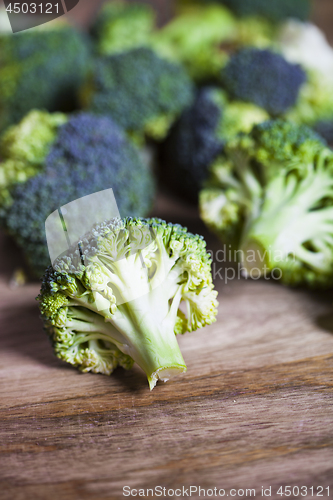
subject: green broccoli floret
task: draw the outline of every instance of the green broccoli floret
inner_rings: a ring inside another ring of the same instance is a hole
[[[251,16],[256,15],[261,16],[275,22],[280,22],[288,18],[291,18],[303,20],[307,20],[310,16],[311,4],[311,0],[218,0],[223,4],[230,8],[237,16]]]
[[[25,31],[16,34],[0,33],[0,132],[12,124],[19,122],[26,113],[35,108],[44,109],[51,111],[65,111],[72,110],[75,106],[77,92],[84,80],[88,71],[90,58],[88,41],[81,34],[71,27],[60,22],[52,24],[52,28],[42,28]]]
[[[249,132],[254,124],[266,121],[270,117],[265,110],[253,104],[239,101],[229,101],[225,93],[220,89],[213,87],[203,87],[198,93],[193,105],[183,113],[163,145],[163,166],[161,176],[174,192],[177,192],[192,202],[197,203],[199,190],[203,187],[203,183],[207,178],[210,166],[222,151],[225,143],[240,132]]]
[[[101,55],[109,55],[131,49],[149,45],[149,40],[154,29],[155,25],[155,15],[153,10],[149,5],[137,3],[130,4],[116,1],[114,2],[108,2],[104,4],[98,14],[91,31],[96,43],[97,52]]]
[[[308,80],[303,86],[300,91],[300,95],[296,104],[290,111],[287,116],[287,118],[295,122],[312,126],[318,121],[329,120],[333,120],[333,101],[332,82],[326,81],[321,75],[314,72],[309,72],[308,76]]]
[[[205,188],[200,194],[200,209],[203,220],[220,236],[223,241],[239,251],[238,256],[242,262],[244,274],[254,277],[272,274],[287,284],[332,285],[333,278],[333,154],[322,141],[320,137],[307,127],[280,120],[274,120],[255,126],[250,134],[241,136],[231,141],[226,147],[223,155],[213,165],[210,178]]]
[[[187,370],[176,339],[176,334],[192,331],[214,322],[217,311],[217,293],[213,288],[211,272],[211,258],[202,237],[188,233],[186,228],[157,219],[136,219],[127,218],[110,220],[96,226],[63,256],[58,258],[45,274],[38,299],[44,323],[58,357],[85,372],[103,373],[108,375],[119,365],[129,370],[135,361],[146,373],[151,390],[159,378],[164,381]],[[180,309],[180,303],[184,303],[186,314]]]
[[[140,157],[139,151],[116,124],[108,117],[99,117],[86,113],[65,117],[61,115],[49,115],[45,112],[33,112],[18,125],[13,127],[4,138],[7,154],[5,161],[0,167],[0,175],[4,171],[4,182],[0,187],[0,222],[21,248],[34,274],[41,275],[50,263],[45,236],[45,220],[53,211],[70,202],[96,192],[112,188],[121,216],[145,216],[150,211],[154,197],[155,185],[152,172]]]
[[[168,23],[165,27],[158,31],[152,39],[152,45],[161,55],[184,64],[188,71],[191,77],[198,81],[205,80],[213,76],[217,77],[221,68],[228,59],[228,54],[227,50],[223,50],[223,42],[229,44],[230,40],[237,39],[236,21],[231,13],[226,8],[216,5],[204,6],[206,7],[199,6],[186,10]]]
[[[140,48],[96,60],[94,71],[82,92],[82,98],[88,110],[97,114],[108,115],[130,133],[145,134],[156,139],[161,139],[165,137],[171,125],[184,109],[191,103],[193,95],[193,86],[188,76],[182,67],[160,58],[152,50],[145,48]]]
[[[43,169],[45,158],[49,151],[50,146],[56,139],[58,128],[66,122],[67,118],[65,114],[59,113],[51,114],[47,112],[33,110],[17,125],[12,126],[0,137],[0,157],[2,160],[0,163],[0,206],[9,206],[12,202],[10,191],[15,184],[26,182],[29,178],[34,176]]]

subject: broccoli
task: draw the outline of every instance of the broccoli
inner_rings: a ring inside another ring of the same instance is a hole
[[[228,60],[228,55],[227,50],[223,50],[223,43],[229,44],[231,40],[237,40],[236,21],[233,16],[226,8],[216,5],[200,6],[186,10],[172,20],[152,37],[151,43],[155,50],[163,56],[181,63],[185,66],[192,78],[197,81],[202,81],[213,77],[217,77],[221,68]]]
[[[250,102],[266,109],[268,113],[274,116],[280,115],[284,113],[296,103],[301,86],[306,82],[306,74],[299,65],[289,63],[280,55],[269,50],[263,50],[251,48],[246,48],[239,51],[231,57],[229,62],[222,72],[222,77],[223,83],[232,98]]]
[[[333,50],[326,39],[324,34],[318,27],[308,23],[302,23],[294,20],[290,20],[282,25],[279,36],[279,48],[288,61],[301,64],[307,72],[307,82],[302,86],[296,106],[289,111],[287,117],[295,122],[306,124],[325,134],[329,142],[333,139],[329,131],[329,123],[333,121]]]
[[[129,370],[135,361],[146,373],[151,390],[159,378],[164,381],[187,370],[176,339],[176,334],[189,332],[213,323],[217,312],[217,293],[213,288],[211,272],[211,258],[202,237],[188,233],[186,228],[157,219],[128,218],[122,219],[115,218],[97,225],[79,241],[80,253],[77,245],[55,261],[53,267],[48,268],[42,280],[41,294],[37,297],[46,331],[50,337],[56,354],[59,358],[86,372],[102,373],[108,375],[119,365]],[[179,307],[182,301],[185,306],[186,315]]]
[[[82,85],[88,71],[90,60],[90,54],[89,45],[85,37],[78,32],[74,28],[60,22],[52,24],[52,28],[38,28],[14,34],[0,33],[0,132],[10,125],[19,122],[27,112],[34,108],[45,109],[52,111],[71,111],[75,107],[77,91]]]
[[[154,183],[152,173],[141,160],[138,151],[122,131],[109,117],[99,117],[86,113],[67,117],[64,124],[64,116],[46,114],[41,112],[33,112],[24,119],[22,123],[12,128],[4,138],[8,154],[1,167],[5,181],[0,187],[0,200],[4,200],[0,208],[0,220],[2,224],[22,249],[34,273],[39,276],[50,263],[45,240],[45,220],[54,210],[71,201],[92,193],[112,187],[121,216],[144,216],[150,211],[154,194]],[[12,165],[17,167],[12,172]]]
[[[184,112],[179,120],[172,129],[162,148],[162,159],[164,166],[161,172],[161,176],[174,190],[192,202],[196,203],[198,199],[198,193],[208,175],[208,170],[210,166],[223,149],[225,142],[241,131],[249,132],[254,124],[267,120],[269,117],[265,110],[252,104],[237,101],[229,102],[224,92],[220,89],[213,87],[203,87],[198,93],[195,101],[192,107]]]
[[[87,109],[93,113],[110,115],[113,119],[130,133],[140,135],[144,134],[155,139],[162,139],[167,133],[172,123],[176,118],[191,102],[193,94],[193,86],[185,71],[181,67],[160,58],[150,48],[140,48],[96,60],[93,74],[83,89],[82,96]]]
[[[200,210],[203,221],[234,249],[241,261],[245,274],[254,277],[271,274],[289,285],[305,284],[315,286],[333,284],[333,154],[318,135],[309,128],[279,119],[265,122],[255,126],[249,134],[243,134],[230,141],[212,167],[209,180],[200,194]]]
[[[238,16],[250,16],[257,15],[268,19],[273,22],[280,22],[287,18],[291,18],[305,20],[310,17],[311,5],[311,0],[218,0],[228,7]]]
[[[99,12],[91,30],[91,34],[95,40],[97,52],[101,55],[109,55],[131,49],[149,45],[149,41],[155,27],[155,15],[153,10],[149,5],[139,3],[129,4],[117,1],[115,2],[109,2],[105,3]]]

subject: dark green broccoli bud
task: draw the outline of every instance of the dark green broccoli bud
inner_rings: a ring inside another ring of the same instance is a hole
[[[83,90],[82,95],[87,108],[91,111],[98,114],[108,114],[119,124],[129,132],[145,133],[153,138],[160,139],[164,137],[173,122],[184,109],[191,103],[193,95],[193,86],[188,76],[183,68],[160,58],[151,49],[141,48],[96,60],[93,75]]]
[[[148,45],[150,37],[155,28],[155,16],[154,11],[149,5],[136,3],[131,4],[115,1],[104,3],[91,29],[91,33],[96,43],[97,52],[102,55],[108,55],[119,52]]]
[[[306,82],[306,74],[299,65],[292,64],[288,62],[280,55],[267,50],[262,50],[251,48],[247,48],[241,50],[231,57],[229,62],[222,72],[222,77],[223,83],[232,98],[253,103],[265,109],[272,115],[279,115],[284,113],[296,103],[301,86]]]
[[[237,101],[228,103],[225,93],[219,89],[211,87],[204,87],[198,93],[194,104],[182,114],[179,120],[172,129],[169,136],[163,145],[162,152],[164,167],[161,173],[163,180],[171,186],[174,191],[185,197],[190,201],[196,203],[198,199],[198,193],[207,177],[210,166],[221,152],[226,141],[241,131],[249,131],[255,123],[260,123],[268,118],[267,113],[262,109],[254,105]]]
[[[255,277],[272,274],[288,285],[308,284],[312,286],[333,285],[333,154],[316,133],[307,127],[280,120],[272,120],[256,126],[250,134],[237,137],[226,146],[223,154],[213,165],[210,178],[200,195],[200,209],[203,220],[226,242],[238,251],[245,275]]]
[[[47,28],[30,30],[15,34],[0,34],[0,131],[12,124],[17,123],[30,110],[36,108],[52,111],[69,111],[75,108],[76,95],[88,72],[90,60],[90,50],[88,40],[73,28],[59,22],[56,28]]]
[[[288,18],[292,18],[296,19],[305,20],[309,19],[311,8],[311,0],[218,0],[227,6],[238,16],[247,16],[258,15],[268,19],[274,22],[280,22]]]
[[[85,372],[109,374],[119,365],[128,369],[136,362],[146,373],[151,390],[159,379],[166,380],[187,370],[176,339],[176,334],[189,332],[213,323],[217,313],[217,293],[214,289],[211,273],[211,256],[206,250],[206,244],[202,237],[188,233],[186,228],[157,219],[110,219],[97,225],[63,256],[59,257],[44,275],[40,294],[38,299],[45,327],[58,357]],[[83,265],[78,257],[78,243],[84,260]],[[186,314],[179,308],[182,302],[185,307]]]
[[[3,225],[14,238],[22,249],[33,271],[40,275],[50,263],[45,238],[45,220],[52,212],[68,202],[105,189],[112,188],[119,208],[120,214],[124,216],[131,215],[135,216],[147,214],[151,207],[154,194],[154,183],[151,171],[141,160],[138,151],[121,130],[111,119],[83,113],[69,118],[66,124],[59,127],[54,141],[49,146],[40,172],[24,181],[10,186],[11,203],[0,208],[0,214]]]
[[[314,126],[314,130],[321,136],[322,136],[329,145],[333,146],[333,118],[332,116],[332,120],[325,120],[317,122]]]

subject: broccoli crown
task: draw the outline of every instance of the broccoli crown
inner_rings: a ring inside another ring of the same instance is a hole
[[[311,0],[230,0],[219,0],[224,4],[230,8],[238,16],[245,16],[258,15],[268,19],[274,22],[280,22],[288,18],[293,18],[302,20],[306,20],[310,17],[311,4]]]
[[[10,191],[13,202],[0,211],[2,222],[23,250],[34,272],[41,274],[50,263],[45,240],[45,220],[56,209],[69,202],[87,195],[109,188],[113,189],[121,215],[145,215],[150,210],[154,193],[154,184],[151,171],[141,161],[138,151],[114,122],[108,118],[83,113],[69,118],[67,122],[58,129],[58,133],[45,158],[42,171],[25,182],[14,185]]]
[[[184,112],[179,120],[173,128],[163,147],[163,152],[165,160],[165,170],[162,175],[171,187],[190,201],[197,202],[199,191],[207,177],[210,166],[223,149],[225,142],[241,131],[249,131],[254,123],[258,123],[267,119],[268,115],[264,110],[251,104],[236,101],[229,103],[224,92],[217,88],[211,87],[203,87],[198,93],[194,104]]]
[[[230,40],[234,41],[238,37],[236,20],[229,10],[220,5],[196,6],[191,5],[190,9],[186,9],[173,19],[164,27],[158,31],[151,39],[151,44],[161,55],[184,64],[191,77],[197,81],[204,81],[213,77],[218,77],[221,68],[228,59],[228,55],[226,51],[222,49],[223,41],[230,45]]]
[[[193,93],[192,83],[183,68],[158,57],[152,50],[145,48],[140,48],[96,60],[93,76],[83,91],[84,99],[90,111],[99,114],[109,114],[114,120],[128,131],[137,132],[153,131],[155,122],[157,123],[158,135],[165,135],[172,122],[191,102]],[[161,132],[161,119],[164,124]]]
[[[186,367],[177,343],[176,334],[192,331],[214,322],[217,311],[216,293],[213,288],[211,273],[211,258],[202,237],[188,233],[186,228],[157,219],[127,218],[109,220],[97,225],[64,255],[58,258],[52,267],[48,268],[42,280],[41,292],[38,299],[43,320],[57,356],[85,372],[103,373],[109,375],[117,365],[130,369],[135,361],[146,373],[151,390],[159,379],[166,380],[170,377],[185,371]],[[179,309],[182,301],[185,305],[186,315]]]
[[[2,160],[0,164],[0,206],[7,206],[13,202],[10,194],[10,190],[15,184],[25,182],[42,170],[45,158],[53,141],[55,140],[59,126],[63,124],[67,121],[66,115],[59,113],[51,114],[47,112],[33,110],[17,125],[11,126],[3,135],[0,139],[0,156]]]
[[[155,26],[155,17],[153,9],[149,5],[136,3],[128,4],[116,1],[105,3],[101,9],[92,27],[92,35],[96,42],[96,47],[99,54],[103,55],[107,55],[147,45]]]
[[[82,84],[87,73],[89,62],[89,46],[85,38],[73,28],[59,23],[57,29],[36,29],[19,33],[14,36],[6,34],[0,34],[0,130],[4,129],[9,125],[17,122],[29,111],[34,108],[45,109],[52,111],[66,111],[72,109],[76,93]]]
[[[333,282],[333,154],[318,135],[309,128],[280,120],[272,120],[255,126],[250,134],[237,137],[226,146],[223,154],[213,165],[210,178],[200,195],[200,209],[203,220],[227,242],[240,251],[243,269],[246,275],[257,277],[271,273],[287,284],[296,285],[305,283],[313,286],[322,285],[330,286]]]
[[[269,50],[263,50],[252,48],[244,48],[233,55],[227,65],[222,72],[222,77],[223,83],[232,98],[241,100],[251,102],[267,110],[267,112],[274,116],[279,115],[284,113],[296,103],[301,86],[306,82],[306,74],[299,65],[292,64],[288,62],[280,55]]]

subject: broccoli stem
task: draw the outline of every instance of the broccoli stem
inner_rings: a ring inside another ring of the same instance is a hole
[[[331,243],[326,235],[333,235],[333,207],[318,208],[319,203],[324,199],[332,194],[332,180],[329,173],[314,169],[306,178],[298,182],[294,174],[287,177],[283,173],[267,186],[266,197],[261,209],[260,215],[249,224],[243,238],[242,249],[242,264],[247,274],[254,278],[283,265],[289,259],[297,259],[316,270],[323,272],[330,272],[330,252],[329,247]]]
[[[88,320],[93,321],[93,326],[84,328],[88,332],[100,331],[106,341],[106,335],[109,341],[113,343],[125,354],[130,356],[146,373],[151,391],[154,387],[158,379],[166,381],[171,377],[186,371],[186,366],[178,345],[174,329],[178,309],[181,297],[181,286],[171,300],[166,300],[165,293],[169,298],[169,287],[164,284],[147,294],[131,301],[120,305],[112,316],[107,311],[98,311],[95,303],[87,303],[84,298],[76,298],[71,300],[78,305],[87,307],[91,310],[86,312]],[[82,321],[76,320],[80,331],[84,330]],[[92,315],[90,311],[97,313]]]

